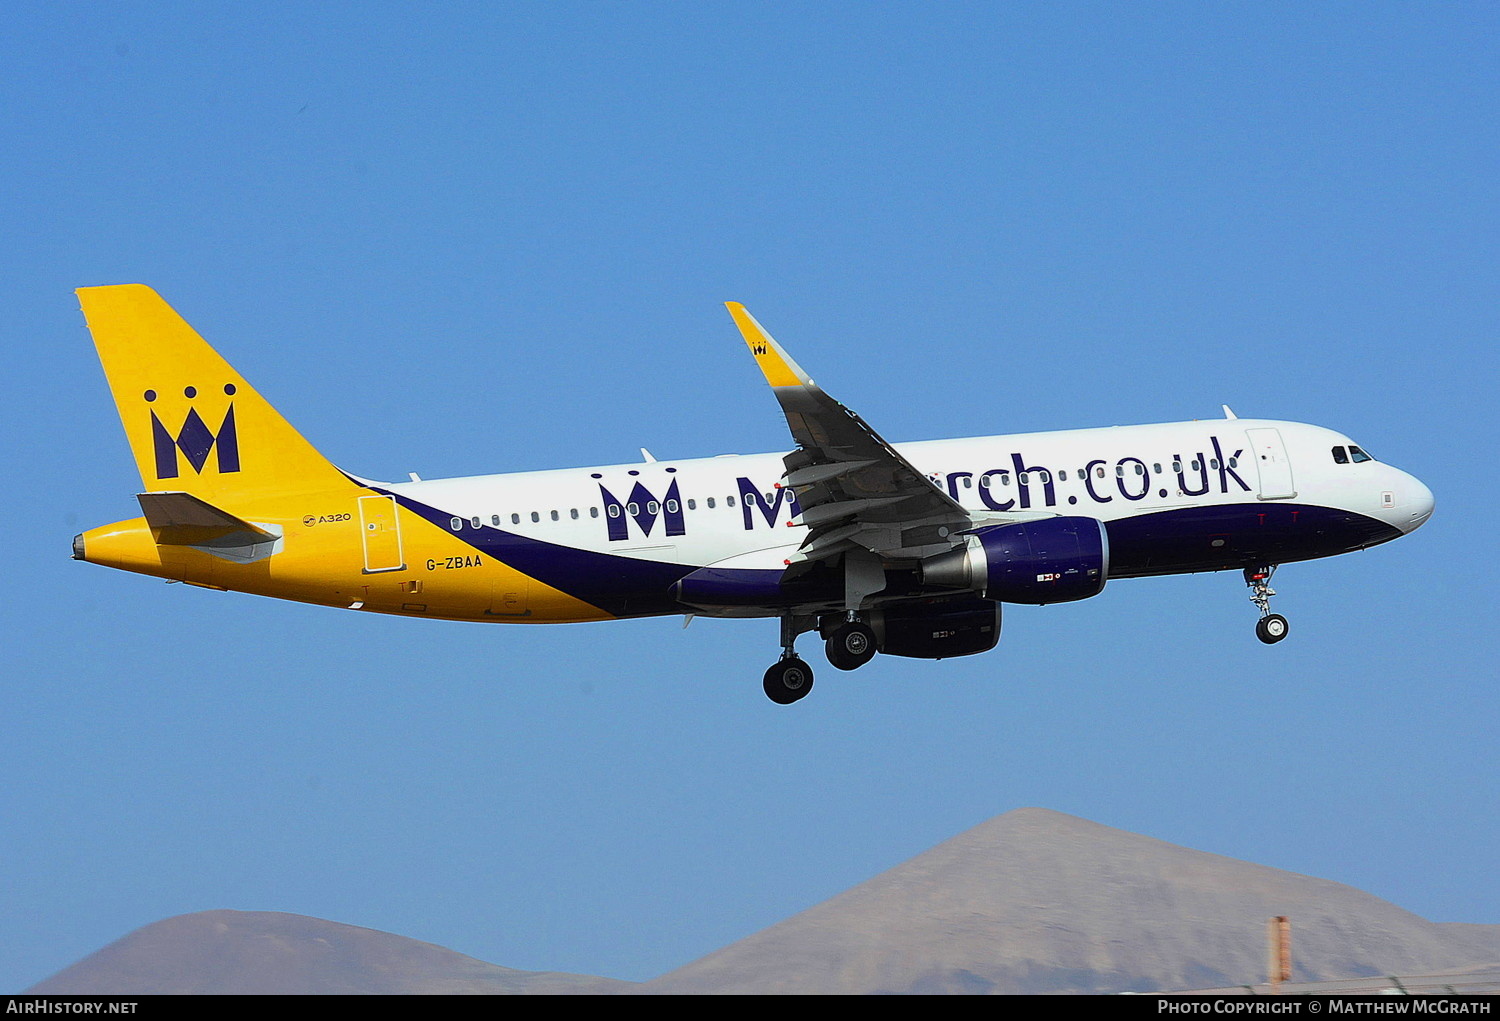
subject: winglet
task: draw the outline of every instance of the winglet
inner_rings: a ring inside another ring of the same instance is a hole
[[[748,345],[767,381],[773,388],[786,387],[814,387],[813,381],[739,302],[726,302],[726,306]]]

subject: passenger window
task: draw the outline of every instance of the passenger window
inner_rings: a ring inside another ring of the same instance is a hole
[[[594,506],[589,508],[591,518],[596,518],[599,516],[599,512],[598,507]]]
[[[450,525],[453,531],[457,532],[461,530],[463,523],[462,519],[454,515],[450,521]]]
[[[560,519],[558,510],[552,510],[550,513],[550,517],[552,521],[557,521]]]
[[[666,503],[666,510],[670,513],[676,513],[680,507],[676,500],[668,500]]]
[[[513,524],[519,524],[521,520],[520,513],[513,513],[511,516],[511,520]]]
[[[687,510],[696,510],[696,499],[690,498],[687,502]]]
[[[618,518],[620,515],[620,508],[618,504],[610,504],[608,507],[608,516],[611,518]]]
[[[726,506],[731,508],[735,506],[735,498],[732,496],[728,496],[726,499]]]
[[[570,519],[576,520],[580,518],[579,511],[575,508],[570,509]]]
[[[1332,456],[1335,463],[1340,464],[1348,464],[1348,459],[1347,452],[1343,446],[1336,446],[1332,448]]]
[[[478,516],[474,516],[471,520],[473,527],[477,529],[481,527],[481,520]]]
[[[491,522],[492,526],[497,527],[501,524],[501,520],[499,514],[494,514],[491,518]]]
[[[634,502],[627,504],[626,511],[633,516],[638,516],[640,513],[639,503]]]
[[[711,509],[715,508],[716,504],[716,498],[712,497],[708,497],[706,501],[707,508]]]

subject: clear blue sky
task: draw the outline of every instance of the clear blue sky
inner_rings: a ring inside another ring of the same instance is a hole
[[[647,979],[815,904],[979,822],[1022,805],[1044,806],[1180,844],[1352,884],[1436,921],[1499,922],[1496,716],[1495,477],[1500,8],[1491,3],[817,4],[211,4],[8,4],[0,47],[0,209],[7,610],[0,624],[0,990],[19,990],[144,923],[211,907],[295,912],[397,932],[507,966]],[[814,696],[787,711],[765,700],[759,677],[778,649],[775,623],[677,619],[541,628],[415,622],[195,590],[69,561],[73,533],[136,514],[137,478],[71,289],[122,281],[152,284],[333,460],[365,476],[399,479],[628,461],[784,449],[787,428],[721,303],[743,300],[824,386],[893,440],[1213,417],[1220,411],[1327,424],[1430,484],[1438,512],[1416,535],[1362,554],[1285,568],[1275,579],[1292,637],[1267,649],[1236,573],[1116,583],[1092,602],[1008,611],[1000,649],[944,663],[881,659],[853,676],[822,667]]]

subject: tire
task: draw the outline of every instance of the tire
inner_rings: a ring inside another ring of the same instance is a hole
[[[1288,635],[1289,625],[1285,617],[1279,614],[1270,614],[1258,621],[1256,627],[1256,634],[1260,641],[1266,644],[1274,644],[1282,640]]]
[[[768,698],[779,705],[788,705],[801,699],[811,690],[813,683],[813,673],[806,663],[796,656],[781,660],[766,671],[764,679],[764,689]]]
[[[876,641],[874,631],[863,623],[851,622],[838,627],[826,642],[826,654],[830,664],[841,670],[853,670],[869,662],[876,653]]]

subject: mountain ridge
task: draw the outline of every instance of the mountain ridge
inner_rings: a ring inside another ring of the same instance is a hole
[[[124,994],[133,995],[256,994],[329,995],[352,994],[538,994],[615,992],[634,984],[626,981],[564,973],[523,971],[495,965],[432,944],[377,930],[289,913],[216,909],[169,917],[136,930],[24,991],[31,994]]]
[[[513,970],[393,934],[303,916],[266,912],[210,911],[172,917],[137,930],[27,990],[32,993],[270,992],[563,994],[631,994],[1092,993],[1246,986],[1264,981],[1266,919],[1281,914],[1292,919],[1294,980],[1304,982],[1377,975],[1428,973],[1500,961],[1500,926],[1431,922],[1354,887],[1171,844],[1047,809],[1023,807],[992,818],[785,920],[641,984],[588,975]]]
[[[1294,973],[1300,982],[1402,971],[1420,972],[1484,961],[1469,935],[1462,937],[1353,887],[1183,847],[1046,809],[1024,807],[994,818],[790,918],[643,985],[649,992],[1120,992],[1248,984],[1264,980],[1265,920],[1277,914],[1292,917]]]

